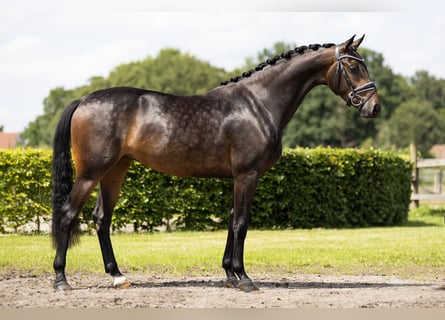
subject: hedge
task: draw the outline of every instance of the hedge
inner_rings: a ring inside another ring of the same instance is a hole
[[[261,178],[252,206],[250,228],[334,228],[400,225],[407,221],[410,198],[411,164],[394,153],[376,150],[318,148],[308,149],[297,148],[285,150],[279,162]],[[197,179],[173,177],[158,173],[135,162],[129,169],[113,218],[112,229],[120,229],[132,224],[136,230],[164,228],[189,229],[197,230],[226,228],[231,202],[232,179]],[[0,152],[0,232],[17,231],[27,223],[32,222],[37,230],[42,223],[50,221],[51,209],[50,178],[51,150],[17,149]],[[84,209],[81,218],[83,222],[92,225],[91,213],[96,200],[92,197]]]
[[[51,196],[50,181],[52,152],[45,150],[23,149],[9,149],[7,150],[0,150],[0,232],[4,233],[8,230],[12,230],[16,231],[24,225],[30,222],[34,222],[38,230],[40,227],[40,223],[44,223],[50,221],[51,211],[51,206],[50,202]]]

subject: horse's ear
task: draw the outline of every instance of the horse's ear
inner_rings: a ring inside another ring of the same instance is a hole
[[[351,48],[352,49],[355,51],[355,49],[356,51],[364,39],[365,35],[364,33],[363,36],[360,38],[354,41],[353,42]]]
[[[354,39],[356,35],[353,35],[350,39],[344,42],[341,46],[341,48],[342,46],[344,50],[347,49],[353,44],[354,40]]]

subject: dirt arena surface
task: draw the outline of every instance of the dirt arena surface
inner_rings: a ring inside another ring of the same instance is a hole
[[[99,274],[79,273],[68,275],[73,290],[64,292],[52,289],[53,275],[37,276],[20,273],[11,275],[4,274],[0,275],[0,308],[28,308],[32,307],[69,308],[229,308],[404,308],[445,308],[445,280],[421,281],[408,280],[393,276],[361,276],[293,275],[273,276],[257,275],[253,277],[261,290],[254,293],[245,293],[235,289],[223,288],[223,275],[182,277],[157,277],[141,274],[127,274],[132,284],[130,289],[115,289],[111,287],[111,276]]]

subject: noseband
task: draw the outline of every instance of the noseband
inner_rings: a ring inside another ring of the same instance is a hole
[[[339,50],[339,45],[337,45],[335,49],[335,54],[337,62],[336,71],[333,87],[335,93],[337,93],[341,74],[350,90],[348,97],[347,105],[357,107],[361,112],[361,109],[366,102],[370,99],[377,90],[374,82],[369,82],[363,85],[354,88],[345,70],[345,68],[341,60],[345,58],[353,59],[358,61],[364,63],[364,59],[362,57],[349,55],[348,54],[340,55]],[[372,91],[366,98],[360,95],[363,93],[368,91]]]

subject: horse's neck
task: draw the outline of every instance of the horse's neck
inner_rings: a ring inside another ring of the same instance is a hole
[[[276,66],[271,66],[258,73],[258,77],[253,78],[246,81],[246,86],[251,86],[253,92],[258,92],[257,96],[273,115],[280,130],[288,123],[305,97],[311,89],[318,85],[326,84],[326,75],[335,58],[334,53],[332,49],[320,49],[320,50],[307,52],[300,56],[296,56],[289,60],[280,62]]]

